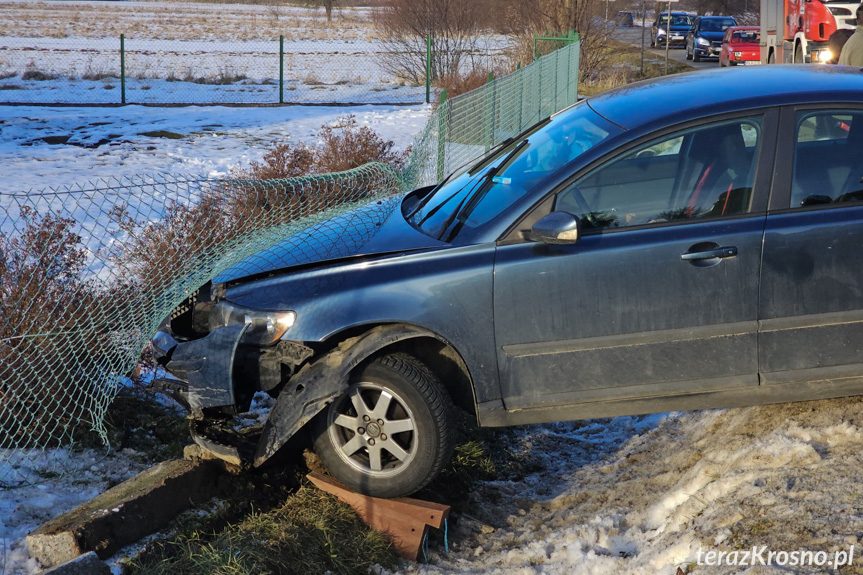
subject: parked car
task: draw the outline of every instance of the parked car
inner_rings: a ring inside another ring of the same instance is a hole
[[[719,58],[722,45],[722,40],[727,29],[738,25],[733,17],[721,16],[702,16],[695,19],[685,38],[686,58],[698,62],[703,58]]]
[[[749,65],[756,65],[761,64],[760,53],[760,26],[744,26],[742,27],[728,27],[723,38],[719,59],[720,67],[733,66],[740,64]]]
[[[661,12],[652,25],[651,42],[651,46],[660,47],[664,47],[666,43],[666,35],[670,33],[669,46],[676,45],[684,45],[687,31],[691,28],[692,22],[692,16],[683,12],[671,12],[669,24],[669,12]]]
[[[863,319],[863,73],[842,67],[744,67],[734,74],[713,70],[646,81],[591,97],[544,120],[441,183],[360,208],[262,252],[226,271],[175,310],[153,341],[158,361],[177,378],[170,382],[190,403],[197,441],[220,455],[230,442],[207,434],[223,418],[247,410],[253,393],[262,390],[278,397],[259,439],[247,456],[240,447],[233,455],[260,466],[301,429],[308,430],[318,454],[333,475],[357,491],[389,498],[421,489],[446,465],[453,447],[454,409],[464,409],[483,427],[794,401],[863,394],[862,340]]]
[[[620,26],[630,27],[634,27],[634,19],[632,11],[618,11],[616,18],[616,24]]]

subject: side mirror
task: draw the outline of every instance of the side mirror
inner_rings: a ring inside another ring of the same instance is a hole
[[[581,234],[581,227],[580,220],[575,216],[567,212],[552,212],[539,220],[532,226],[530,234],[530,239],[548,244],[557,245],[574,244],[579,241]]]

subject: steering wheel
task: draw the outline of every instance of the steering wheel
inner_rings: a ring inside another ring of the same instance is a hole
[[[601,227],[590,209],[589,205],[577,186],[572,186],[569,190],[583,214],[583,219],[589,223],[591,228],[597,228]]]

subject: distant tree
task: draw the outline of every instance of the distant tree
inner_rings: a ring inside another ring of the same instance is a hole
[[[305,0],[304,4],[311,7],[323,7],[325,10],[328,22],[332,22],[332,16],[334,8],[338,8],[341,4],[340,0]]]
[[[383,56],[383,65],[389,72],[415,83],[424,81],[426,64],[426,38],[431,36],[432,50],[431,72],[433,78],[441,78],[459,72],[462,64],[476,49],[486,12],[484,4],[475,1],[455,0],[385,0],[379,10],[375,12],[375,25],[383,40],[386,50]]]

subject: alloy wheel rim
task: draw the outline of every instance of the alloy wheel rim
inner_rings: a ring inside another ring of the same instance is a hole
[[[419,443],[413,413],[402,398],[387,387],[371,382],[361,382],[353,385],[349,391],[329,407],[328,414],[328,434],[340,458],[352,467],[366,474],[378,477],[394,476],[404,470],[415,459]]]

